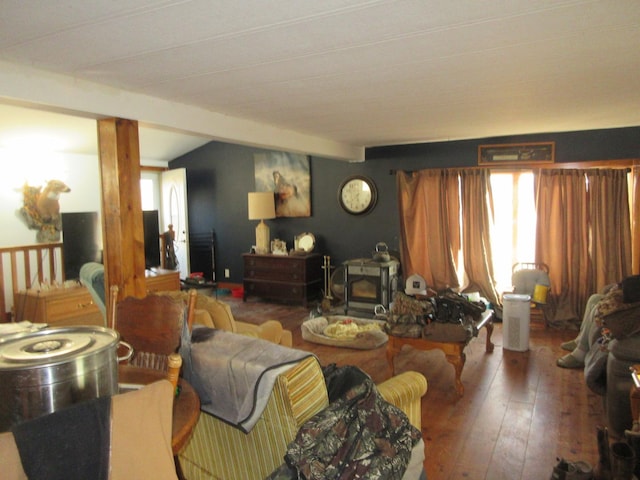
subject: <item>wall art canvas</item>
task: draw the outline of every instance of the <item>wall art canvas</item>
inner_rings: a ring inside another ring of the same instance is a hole
[[[255,183],[256,191],[273,191],[275,195],[277,217],[309,217],[311,213],[311,187],[309,159],[306,155],[283,152],[267,152],[254,154],[255,170]]]

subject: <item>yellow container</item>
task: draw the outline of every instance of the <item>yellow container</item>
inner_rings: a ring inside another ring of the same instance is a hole
[[[545,304],[547,299],[547,295],[550,287],[545,285],[535,284],[532,300],[534,303]]]

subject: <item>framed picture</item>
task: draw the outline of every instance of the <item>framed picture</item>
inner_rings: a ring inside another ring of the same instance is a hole
[[[273,191],[275,195],[276,217],[309,217],[311,213],[311,205],[310,196],[311,184],[309,158],[305,155],[281,152],[254,153],[255,177],[255,184],[257,192]]]
[[[279,239],[275,239],[271,241],[271,253],[275,255],[288,255],[287,247],[285,241]]]
[[[536,143],[509,144],[495,145],[480,145],[478,148],[478,165],[510,165],[533,164],[545,164],[554,163],[555,157],[555,142],[540,142]]]

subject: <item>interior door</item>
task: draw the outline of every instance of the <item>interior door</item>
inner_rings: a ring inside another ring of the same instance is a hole
[[[175,233],[175,238],[174,247],[180,273],[180,278],[184,279],[190,274],[188,232],[188,228],[186,174],[186,169],[180,168],[162,172],[161,180],[162,186],[162,210],[163,224],[161,228],[164,231],[168,230],[169,225],[173,225],[173,229]]]

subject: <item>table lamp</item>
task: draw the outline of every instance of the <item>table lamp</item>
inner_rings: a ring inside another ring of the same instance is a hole
[[[270,233],[269,228],[264,222],[265,219],[272,219],[276,217],[275,211],[274,192],[248,192],[248,212],[249,220],[261,220],[256,229],[256,253],[261,254],[269,253],[270,249]]]

